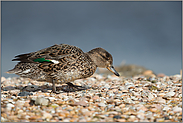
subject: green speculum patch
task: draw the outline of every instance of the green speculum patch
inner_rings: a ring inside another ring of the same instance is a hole
[[[46,58],[40,58],[32,60],[35,62],[41,62],[39,63],[46,62],[52,62],[49,60],[44,59]]]

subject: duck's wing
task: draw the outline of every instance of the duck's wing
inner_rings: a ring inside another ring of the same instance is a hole
[[[29,63],[33,62],[37,63],[48,62],[57,63],[67,61],[69,60],[70,61],[76,60],[80,55],[84,53],[81,49],[75,46],[64,44],[57,45],[57,44],[52,46],[38,51],[25,54],[21,54],[14,57],[16,58],[11,61],[29,62]]]

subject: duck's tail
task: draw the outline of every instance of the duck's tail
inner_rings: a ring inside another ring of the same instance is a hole
[[[6,73],[11,74],[15,74],[21,72],[22,70],[15,68],[13,69],[12,69],[6,72]]]

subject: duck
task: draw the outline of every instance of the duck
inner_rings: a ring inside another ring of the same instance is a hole
[[[6,72],[9,74],[16,74],[24,78],[29,78],[33,80],[52,83],[52,92],[56,94],[56,88],[55,84],[62,84],[66,83],[68,85],[72,87],[80,87],[82,86],[73,85],[71,82],[75,80],[80,79],[87,78],[93,75],[98,67],[102,68],[106,68],[110,71],[117,76],[120,76],[118,72],[114,69],[113,64],[113,59],[111,54],[101,47],[95,48],[87,52],[84,52],[79,48],[78,47],[66,44],[56,44],[54,45],[37,51],[24,54],[17,55],[12,61],[19,61],[15,66],[14,68]]]

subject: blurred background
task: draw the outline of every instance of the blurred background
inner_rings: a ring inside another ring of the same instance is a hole
[[[19,2],[3,1],[1,4],[1,26],[2,36],[1,40],[2,46],[1,55],[2,59],[1,66],[1,70],[2,76],[7,77],[14,76],[16,75],[4,73],[8,70],[13,68],[17,63],[11,61],[15,55],[32,52],[57,44],[65,43],[66,44],[74,45],[80,48],[85,52],[97,47],[102,47],[112,54],[115,66],[119,66],[121,64],[133,64],[143,66],[157,73],[162,73],[169,75],[179,74],[181,67],[181,23],[181,12],[182,10],[181,1],[169,2],[166,1],[162,2],[157,1],[151,2],[130,2],[121,1],[117,2],[65,2],[61,1],[55,2]]]

